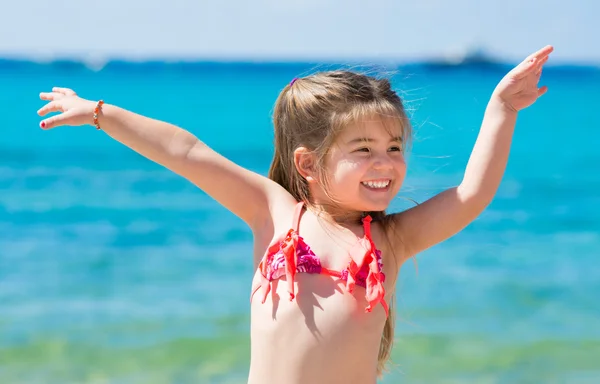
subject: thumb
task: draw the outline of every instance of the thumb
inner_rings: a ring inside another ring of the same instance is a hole
[[[71,117],[71,113],[67,112],[56,115],[55,115],[43,120],[39,123],[41,128],[46,130],[54,128],[60,126],[64,125],[68,125],[69,118]]]

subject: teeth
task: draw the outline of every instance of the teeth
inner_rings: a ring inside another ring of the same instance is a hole
[[[386,180],[388,181],[378,181],[376,182],[372,181],[362,182],[362,184],[371,188],[384,188],[388,186],[390,182],[390,180]]]

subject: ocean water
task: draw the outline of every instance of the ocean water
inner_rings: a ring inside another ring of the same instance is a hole
[[[244,224],[188,182],[129,150],[91,127],[65,127],[49,131],[38,129],[39,93],[55,86],[71,87],[84,97],[98,99],[185,127],[220,152],[246,167],[266,175],[272,154],[271,110],[278,93],[293,77],[337,66],[308,64],[112,62],[100,70],[69,61],[42,63],[0,60],[0,130],[0,383],[244,383],[249,363],[249,291],[252,274],[251,234]],[[600,383],[600,165],[600,69],[581,67],[548,67],[542,80],[551,90],[532,107],[520,114],[507,173],[494,201],[484,213],[460,234],[418,256],[418,274],[411,262],[402,269],[398,285],[396,341],[391,369],[381,383]],[[460,182],[489,95],[508,67],[501,65],[473,65],[453,67],[417,64],[400,67],[382,67],[371,70],[388,73],[408,106],[415,129],[407,180],[392,210],[410,208],[410,198],[421,202],[439,191]]]

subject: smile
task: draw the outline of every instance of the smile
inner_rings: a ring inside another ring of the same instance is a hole
[[[361,184],[371,189],[383,189],[387,188],[390,184],[392,180],[386,179],[382,180],[378,180],[366,181],[361,182]]]

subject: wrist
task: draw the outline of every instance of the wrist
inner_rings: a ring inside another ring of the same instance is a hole
[[[512,115],[516,116],[519,112],[509,103],[508,103],[499,96],[493,95],[490,100],[488,104],[488,109],[494,112],[501,113],[508,115]]]
[[[104,101],[102,100],[98,100],[100,101],[96,102],[94,108],[92,118],[92,123],[91,125],[95,126],[97,130],[101,130],[100,122],[100,118],[102,114],[103,110]]]

